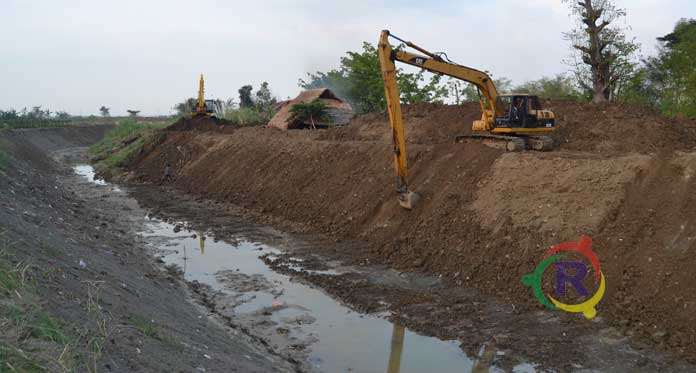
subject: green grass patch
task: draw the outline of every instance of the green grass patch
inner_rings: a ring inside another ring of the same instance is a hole
[[[231,121],[232,123],[241,125],[256,124],[266,123],[273,117],[274,113],[270,112],[260,112],[253,108],[239,108],[235,109],[229,110],[224,113],[224,119]]]
[[[0,372],[43,372],[47,370],[45,367],[24,351],[0,341]]]
[[[176,350],[182,350],[183,346],[179,343],[178,343],[174,337],[164,332],[161,326],[156,324],[154,321],[139,315],[131,315],[129,318],[129,322],[144,335],[159,341],[168,346]]]
[[[1,140],[0,142],[0,175],[4,175],[8,165],[11,159],[10,153],[6,150],[5,146]]]
[[[132,315],[129,319],[130,323],[138,330],[146,336],[152,338],[156,339],[161,340],[163,335],[160,327],[153,322],[153,321],[139,315]]]
[[[73,340],[64,330],[64,326],[46,312],[41,305],[39,295],[34,283],[29,276],[30,265],[22,263],[13,263],[8,244],[0,234],[2,241],[0,248],[0,324],[2,328],[0,335],[0,372],[11,371],[31,372],[38,371],[46,371],[59,365],[59,352],[65,349],[68,345],[73,344]]]
[[[117,122],[116,127],[107,133],[103,139],[89,148],[89,154],[93,159],[109,168],[113,168],[122,167],[125,163],[134,153],[140,149],[149,137],[153,135],[154,130],[164,128],[170,124],[167,122],[141,122],[134,119],[127,119]]]

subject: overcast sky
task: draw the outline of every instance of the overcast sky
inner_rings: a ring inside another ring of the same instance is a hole
[[[138,109],[149,116],[169,114],[174,104],[197,94],[198,73],[206,73],[206,96],[210,98],[237,97],[237,89],[244,84],[258,85],[266,79],[277,96],[284,98],[298,94],[297,80],[309,72],[335,68],[346,51],[359,49],[363,41],[376,42],[380,31],[385,28],[432,51],[444,51],[456,62],[492,72],[493,77],[509,77],[516,83],[566,71],[561,61],[569,52],[561,34],[573,26],[566,5],[559,0],[477,0],[385,1],[376,6],[374,1],[352,0],[339,2],[323,0],[272,1],[258,0],[231,1],[125,0],[114,1],[98,0],[0,0],[0,109],[29,107],[38,105],[79,115],[97,114],[101,105],[112,107],[112,115],[124,114],[126,109]],[[696,17],[696,0],[621,0],[617,3],[628,11],[627,23],[633,28],[628,33],[641,43],[643,54],[654,53],[655,38],[670,32],[679,17]]]

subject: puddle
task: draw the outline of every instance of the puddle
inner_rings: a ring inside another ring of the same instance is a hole
[[[105,185],[107,184],[104,180],[99,178],[95,178],[95,174],[94,169],[91,165],[83,164],[79,164],[72,167],[75,173],[83,177],[89,181],[94,183],[98,185]]]
[[[477,362],[467,357],[460,348],[458,341],[445,341],[417,334],[385,319],[385,314],[360,314],[349,309],[320,290],[292,280],[290,276],[274,272],[260,258],[267,255],[272,257],[281,253],[278,249],[262,244],[241,239],[232,244],[224,241],[217,241],[201,232],[173,231],[176,226],[156,220],[150,220],[143,236],[151,238],[166,264],[176,265],[183,270],[185,279],[207,284],[216,292],[216,301],[227,299],[232,318],[240,320],[256,315],[267,315],[275,324],[273,330],[283,330],[290,339],[308,344],[308,356],[312,369],[319,372],[387,372],[391,373],[424,372],[464,372],[472,370]],[[301,268],[302,260],[293,260],[293,268]]]
[[[88,181],[100,186],[109,185],[104,179],[99,178],[95,178],[95,173],[94,169],[91,165],[85,164],[80,164],[72,166],[75,173],[84,178]],[[112,185],[112,190],[115,192],[123,192],[117,185]]]

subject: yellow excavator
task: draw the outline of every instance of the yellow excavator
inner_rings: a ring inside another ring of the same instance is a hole
[[[457,64],[449,60],[445,53],[432,53],[410,42],[394,36],[387,30],[383,30],[378,45],[378,50],[385,89],[386,100],[392,131],[396,179],[396,190],[399,195],[399,202],[402,207],[412,210],[419,198],[418,194],[409,190],[407,179],[408,174],[406,149],[402,116],[395,61],[418,67],[437,74],[449,76],[473,84],[478,90],[482,112],[482,118],[473,122],[471,135],[459,135],[454,138],[456,142],[479,141],[491,146],[504,148],[511,151],[537,150],[542,151],[551,150],[554,144],[551,138],[542,134],[554,131],[555,120],[553,112],[542,109],[537,96],[525,94],[498,94],[493,81],[486,72]],[[390,37],[423,54],[412,53],[392,46],[389,41]]]
[[[198,96],[195,107],[192,110],[192,116],[211,116],[215,113],[214,106],[215,105],[214,100],[204,100],[204,75],[202,74],[200,75]]]

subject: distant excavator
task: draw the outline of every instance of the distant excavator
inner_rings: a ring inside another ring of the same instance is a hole
[[[204,76],[202,73],[200,76],[198,96],[196,104],[192,109],[192,116],[210,116],[214,115],[215,111],[215,105],[214,100],[204,100]]]
[[[536,150],[541,151],[551,150],[554,145],[552,138],[542,135],[554,130],[555,121],[553,112],[542,109],[537,96],[525,94],[511,94],[499,95],[490,76],[485,72],[457,64],[449,60],[445,53],[432,53],[408,41],[403,40],[393,35],[387,30],[382,30],[378,46],[378,50],[385,89],[386,100],[392,131],[396,179],[396,190],[399,195],[399,202],[402,207],[412,210],[419,198],[418,194],[409,190],[407,179],[407,156],[395,60],[424,69],[437,74],[449,76],[473,84],[478,90],[482,112],[482,118],[473,122],[471,135],[455,135],[455,142],[480,141],[491,146],[504,148],[510,151]],[[424,55],[408,52],[392,46],[389,41],[390,36]]]

